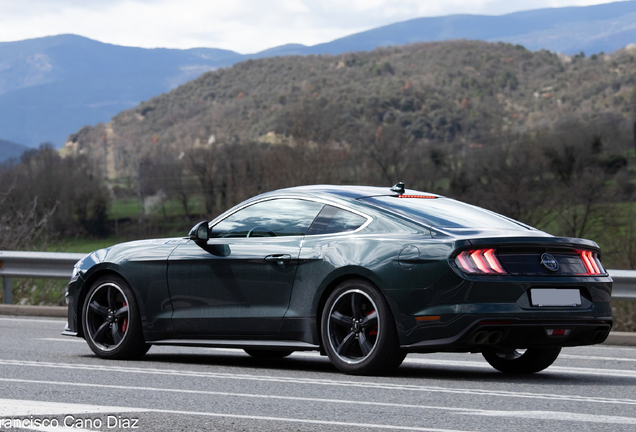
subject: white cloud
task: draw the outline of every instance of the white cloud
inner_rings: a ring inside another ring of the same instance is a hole
[[[24,1],[0,0],[0,42],[67,33],[74,33],[104,42],[130,46],[183,48],[200,47],[212,47],[230,49],[243,53],[249,53],[288,43],[316,44],[391,23],[424,16],[436,16],[461,13],[497,15],[522,10],[550,7],[607,3],[612,0],[528,0],[523,2],[506,0],[448,0],[441,2],[426,0],[163,0],[30,0]]]

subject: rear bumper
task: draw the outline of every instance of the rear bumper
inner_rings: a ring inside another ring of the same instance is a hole
[[[602,343],[607,339],[613,324],[611,317],[591,320],[523,320],[515,317],[511,318],[498,317],[494,319],[485,318],[477,320],[463,331],[452,337],[427,340],[400,347],[407,352],[429,352],[444,351],[467,352],[479,352],[494,346],[509,348],[527,348],[560,347],[590,345]],[[553,336],[549,333],[558,333]]]

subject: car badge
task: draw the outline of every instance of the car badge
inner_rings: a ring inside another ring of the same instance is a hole
[[[551,255],[547,253],[543,253],[541,256],[541,263],[546,269],[550,271],[555,272],[559,269],[559,265],[556,259]]]

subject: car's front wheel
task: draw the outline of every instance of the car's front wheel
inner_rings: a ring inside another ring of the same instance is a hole
[[[400,365],[406,355],[400,348],[395,323],[386,299],[374,286],[363,280],[349,280],[338,286],[331,294],[327,300],[322,314],[321,327],[322,342],[327,355],[335,366],[342,371],[350,374],[369,375],[389,372]]]
[[[134,294],[126,282],[121,277],[110,275],[99,279],[91,286],[83,306],[83,325],[85,338],[90,348],[97,356],[107,359],[132,359],[142,357],[151,346],[145,343],[142,330],[140,316]]]
[[[503,373],[520,374],[526,374],[538,372],[547,368],[555,361],[561,350],[560,346],[550,348],[529,348],[525,350],[509,349],[498,349],[494,348],[483,352],[482,355],[491,366]]]

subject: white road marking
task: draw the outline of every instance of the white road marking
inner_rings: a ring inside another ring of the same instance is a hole
[[[636,370],[607,369],[557,366],[554,365],[549,367],[549,369],[540,373],[544,374],[557,373],[566,374],[578,374],[604,376],[619,377],[636,378]],[[447,366],[470,367],[495,370],[485,361],[463,361],[439,359],[411,359],[410,362],[424,365],[437,366]]]
[[[576,355],[564,354],[560,354],[558,358],[566,358],[583,360],[598,361],[615,361],[632,362],[636,362],[636,358],[630,358],[610,357],[590,356]]]
[[[37,338],[36,340],[48,341],[59,342],[71,342],[87,344],[85,340],[81,338],[66,337],[64,338]]]
[[[11,360],[0,360],[0,365],[52,368],[93,371],[102,373],[107,372],[162,375],[202,378],[274,382],[295,385],[311,385],[349,387],[369,389],[373,388],[387,390],[459,394],[513,398],[538,399],[607,404],[636,405],[636,399],[611,398],[556,394],[549,394],[492,390],[454,388],[450,387],[424,386],[375,382],[368,379],[363,381],[324,380],[312,378],[263,376],[259,375],[188,371],[164,369],[122,367],[101,365],[54,363]]]
[[[546,411],[510,411],[470,410],[472,411],[459,414],[513,418],[519,418],[537,420],[552,420],[576,422],[606,423],[615,424],[623,424],[636,425],[636,417],[611,416],[590,414],[568,412]]]
[[[174,389],[154,387],[139,387],[82,383],[70,383],[55,381],[43,381],[0,378],[0,381],[63,386],[82,387],[134,391],[146,391],[154,393],[161,392],[215,396],[261,399],[289,400],[316,403],[344,404],[370,406],[379,406],[388,408],[433,410],[438,411],[448,411],[454,414],[546,420],[554,420],[576,422],[586,422],[612,424],[629,424],[636,425],[636,417],[615,416],[553,411],[521,411],[489,410],[442,406],[421,405],[334,399],[266,395],[179,389]],[[114,413],[119,412],[139,412],[143,411],[177,413],[173,410],[147,410],[140,408],[130,408],[120,409],[116,407],[99,407],[101,411],[90,411],[90,405],[56,404],[61,406],[63,412],[58,414],[100,412]],[[16,414],[11,415],[50,414],[49,402],[38,403],[36,409],[44,411],[40,413]],[[25,406],[24,401],[15,401],[13,406],[21,409]],[[194,412],[186,412],[195,415],[202,415]],[[0,417],[4,414],[0,409]],[[381,425],[384,429],[388,425]],[[5,401],[0,400],[0,405]],[[12,406],[11,401],[7,405]],[[81,407],[82,411],[78,411]]]
[[[588,346],[574,347],[568,347],[567,350],[590,349],[595,349],[612,350],[629,351],[636,352],[636,348],[622,346],[610,345],[601,344],[601,345]]]
[[[0,417],[5,419],[11,417],[53,415],[68,415],[104,413],[112,414],[117,413],[140,413],[144,412],[155,413],[189,415],[243,419],[275,421],[279,422],[342,426],[351,427],[361,427],[378,429],[432,432],[468,432],[448,429],[414,427],[365,423],[356,423],[320,420],[262,416],[203,412],[176,410],[154,409],[122,407],[115,407],[92,405],[84,405],[23,400],[0,399]],[[29,427],[28,429],[40,431],[50,431],[71,430],[75,431],[79,429],[45,428]]]
[[[166,410],[151,410],[153,412],[188,415],[196,415],[216,417],[225,417],[246,419],[265,420],[314,424],[343,426],[371,428],[410,431],[438,431],[451,432],[448,430],[442,429],[383,425],[373,424],[351,423],[331,421],[300,419],[292,419],[272,417],[241,415],[232,415],[212,413]],[[597,421],[589,419],[579,421],[585,421],[620,424],[636,424],[636,418],[605,416],[598,417],[604,417],[604,421]],[[561,413],[566,415],[571,413],[565,413],[553,412],[554,417],[549,420],[558,420]],[[477,410],[468,410],[463,414],[470,415],[478,414]],[[524,418],[534,419],[540,417],[534,417],[530,416]],[[532,412],[540,415],[542,412]]]
[[[136,412],[143,410],[135,408],[88,405],[52,402],[6,399],[0,399],[0,417],[22,417],[34,415],[55,415],[78,414],[101,413]]]
[[[568,354],[561,353],[558,358],[566,358],[593,361],[613,361],[636,362],[636,358],[609,357]],[[416,357],[412,355],[406,357],[404,363],[423,363],[442,362],[446,364],[447,360],[443,360],[427,358],[425,354]],[[450,360],[451,362],[460,363],[470,363],[470,365],[475,366],[478,362],[480,367],[490,367],[486,361],[478,361]],[[297,352],[292,355],[298,357],[323,357],[319,353],[313,352]],[[235,353],[243,352],[243,350],[231,350],[237,352]],[[220,352],[225,349],[214,349]],[[554,369],[553,365],[550,369]]]
[[[0,419],[4,421],[8,419],[12,422],[16,420],[15,417],[23,417],[30,421],[34,418],[42,420],[42,416],[60,416],[105,413],[111,414],[115,413],[136,412],[144,411],[136,408],[101,406],[78,404],[25,400],[4,399],[0,399]],[[62,421],[57,426],[41,425],[36,426],[23,423],[22,419],[17,420],[21,423],[19,428],[41,432],[100,432],[76,427],[66,427]],[[0,421],[0,428],[2,424]]]
[[[52,319],[41,319],[19,318],[12,318],[0,317],[0,321],[15,321],[33,323],[49,323],[62,324],[68,321],[64,318],[56,319],[58,320]]]

